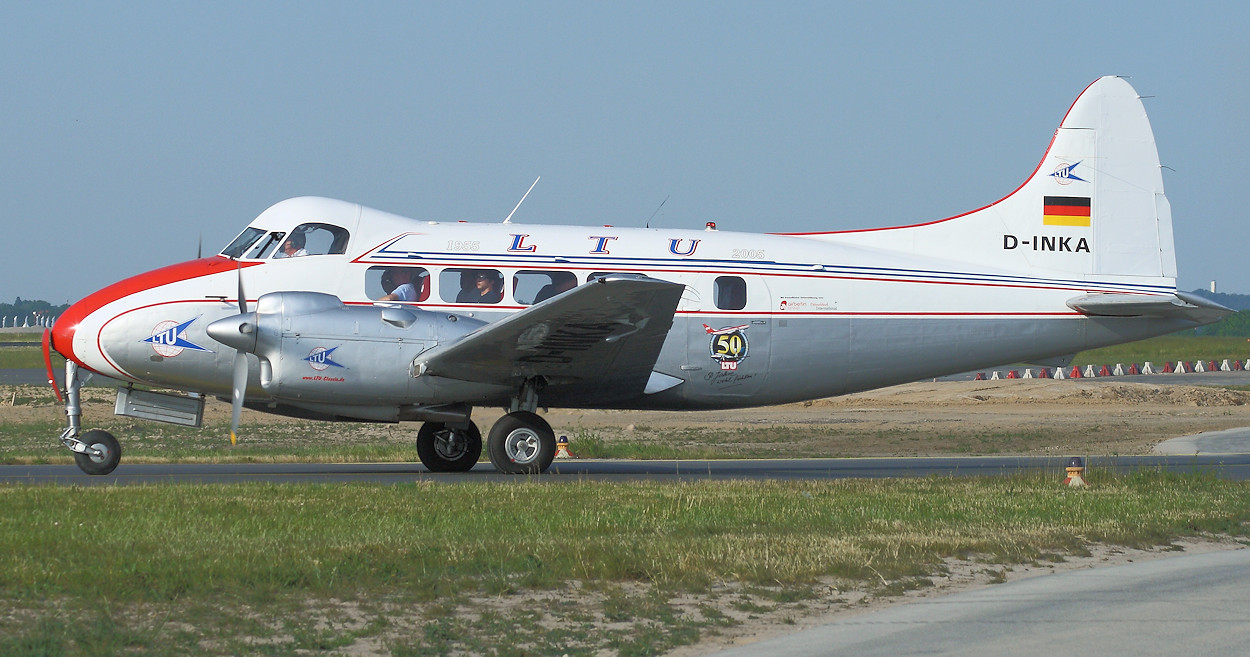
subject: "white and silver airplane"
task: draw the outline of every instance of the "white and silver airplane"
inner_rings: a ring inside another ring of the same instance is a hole
[[[75,303],[45,335],[45,344],[65,356],[68,426],[60,437],[86,473],[108,474],[122,454],[116,438],[100,430],[81,432],[79,389],[91,372],[120,380],[116,413],[200,426],[205,394],[232,398],[234,441],[241,407],[303,418],[382,422],[421,421],[416,444],[422,463],[431,471],[466,471],[479,461],[484,441],[470,414],[474,406],[502,406],[509,411],[490,430],[485,446],[491,463],[503,473],[539,473],[548,469],[557,447],[552,428],[536,411],[541,407],[641,409],[711,409],[776,404],[820,398],[1012,362],[1061,363],[1078,351],[1155,336],[1216,321],[1231,310],[1177,290],[1172,221],[1152,131],[1139,96],[1125,80],[1106,76],[1087,87],[1067,113],[1036,170],[1018,189],[995,203],[955,217],[907,226],[857,231],[761,234],[683,230],[419,221],[327,198],[293,198],[266,209],[218,255],[150,271],[109,286]],[[135,390],[134,383],[187,392],[179,395]]]

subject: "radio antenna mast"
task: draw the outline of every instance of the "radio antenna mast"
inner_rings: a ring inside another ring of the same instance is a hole
[[[671,196],[671,194],[665,198],[648,219],[645,226],[647,228],[649,228],[650,221],[655,217],[663,206]]]
[[[516,211],[541,178],[539,175],[534,182],[502,223],[507,224],[511,224],[511,218]]]

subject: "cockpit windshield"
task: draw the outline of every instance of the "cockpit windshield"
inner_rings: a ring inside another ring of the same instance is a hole
[[[245,250],[255,242],[259,237],[265,233],[265,230],[253,227],[248,227],[227,246],[220,254],[221,255],[234,259],[241,257]]]
[[[268,231],[255,227],[248,227],[222,251],[221,255],[234,259],[249,259],[284,258],[314,255],[340,255],[345,253],[350,236],[347,230],[334,225],[322,223],[304,223],[293,229],[289,234],[284,231]]]

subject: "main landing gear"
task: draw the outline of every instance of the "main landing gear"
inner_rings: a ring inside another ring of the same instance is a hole
[[[487,448],[488,458],[498,471],[508,474],[539,474],[545,471],[553,461],[556,450],[554,431],[543,418],[529,411],[516,411],[506,415],[496,422],[489,433]],[[467,426],[454,426],[438,422],[425,422],[417,435],[417,451],[422,464],[432,472],[466,472],[476,464],[481,454],[483,445],[480,432],[474,423],[468,422]]]
[[[455,427],[439,422],[425,422],[418,433],[416,444],[419,457],[423,465],[432,472],[464,472],[469,470],[478,462],[482,449],[482,439],[480,431],[475,424],[469,421],[466,427]]]
[[[108,475],[119,465],[122,451],[120,445],[113,435],[103,430],[92,430],[80,435],[81,427],[81,388],[85,381],[85,377],[80,377],[78,364],[71,360],[66,360],[66,410],[68,425],[60,437],[62,444],[73,452],[76,463],[88,475]]]
[[[539,474],[546,471],[553,461],[556,450],[556,441],[553,430],[544,419],[530,411],[515,411],[504,416],[492,427],[488,440],[488,455],[491,462],[499,471],[510,474]]]
[[[487,453],[491,463],[499,471],[508,474],[539,474],[545,472],[553,461],[557,447],[554,432],[548,422],[536,414],[538,382],[530,380],[523,385],[518,395],[512,400],[511,411],[496,422],[491,429],[487,441]],[[417,439],[418,454],[423,465],[433,472],[464,472],[472,468],[480,456],[482,448],[481,434],[475,424],[466,419],[465,425],[452,425],[439,422],[426,422],[419,431]]]

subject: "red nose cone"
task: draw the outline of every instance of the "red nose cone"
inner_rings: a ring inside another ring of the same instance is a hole
[[[213,256],[169,266],[132,277],[104,288],[73,304],[56,322],[52,330],[52,347],[66,358],[87,366],[74,352],[73,339],[80,323],[94,312],[113,302],[135,293],[176,282],[243,267],[248,267],[260,264],[256,262],[238,263],[222,256]]]
[[[64,357],[78,361],[72,357],[72,340],[81,314],[71,315],[82,302],[71,306],[54,324],[51,330],[51,346]]]

